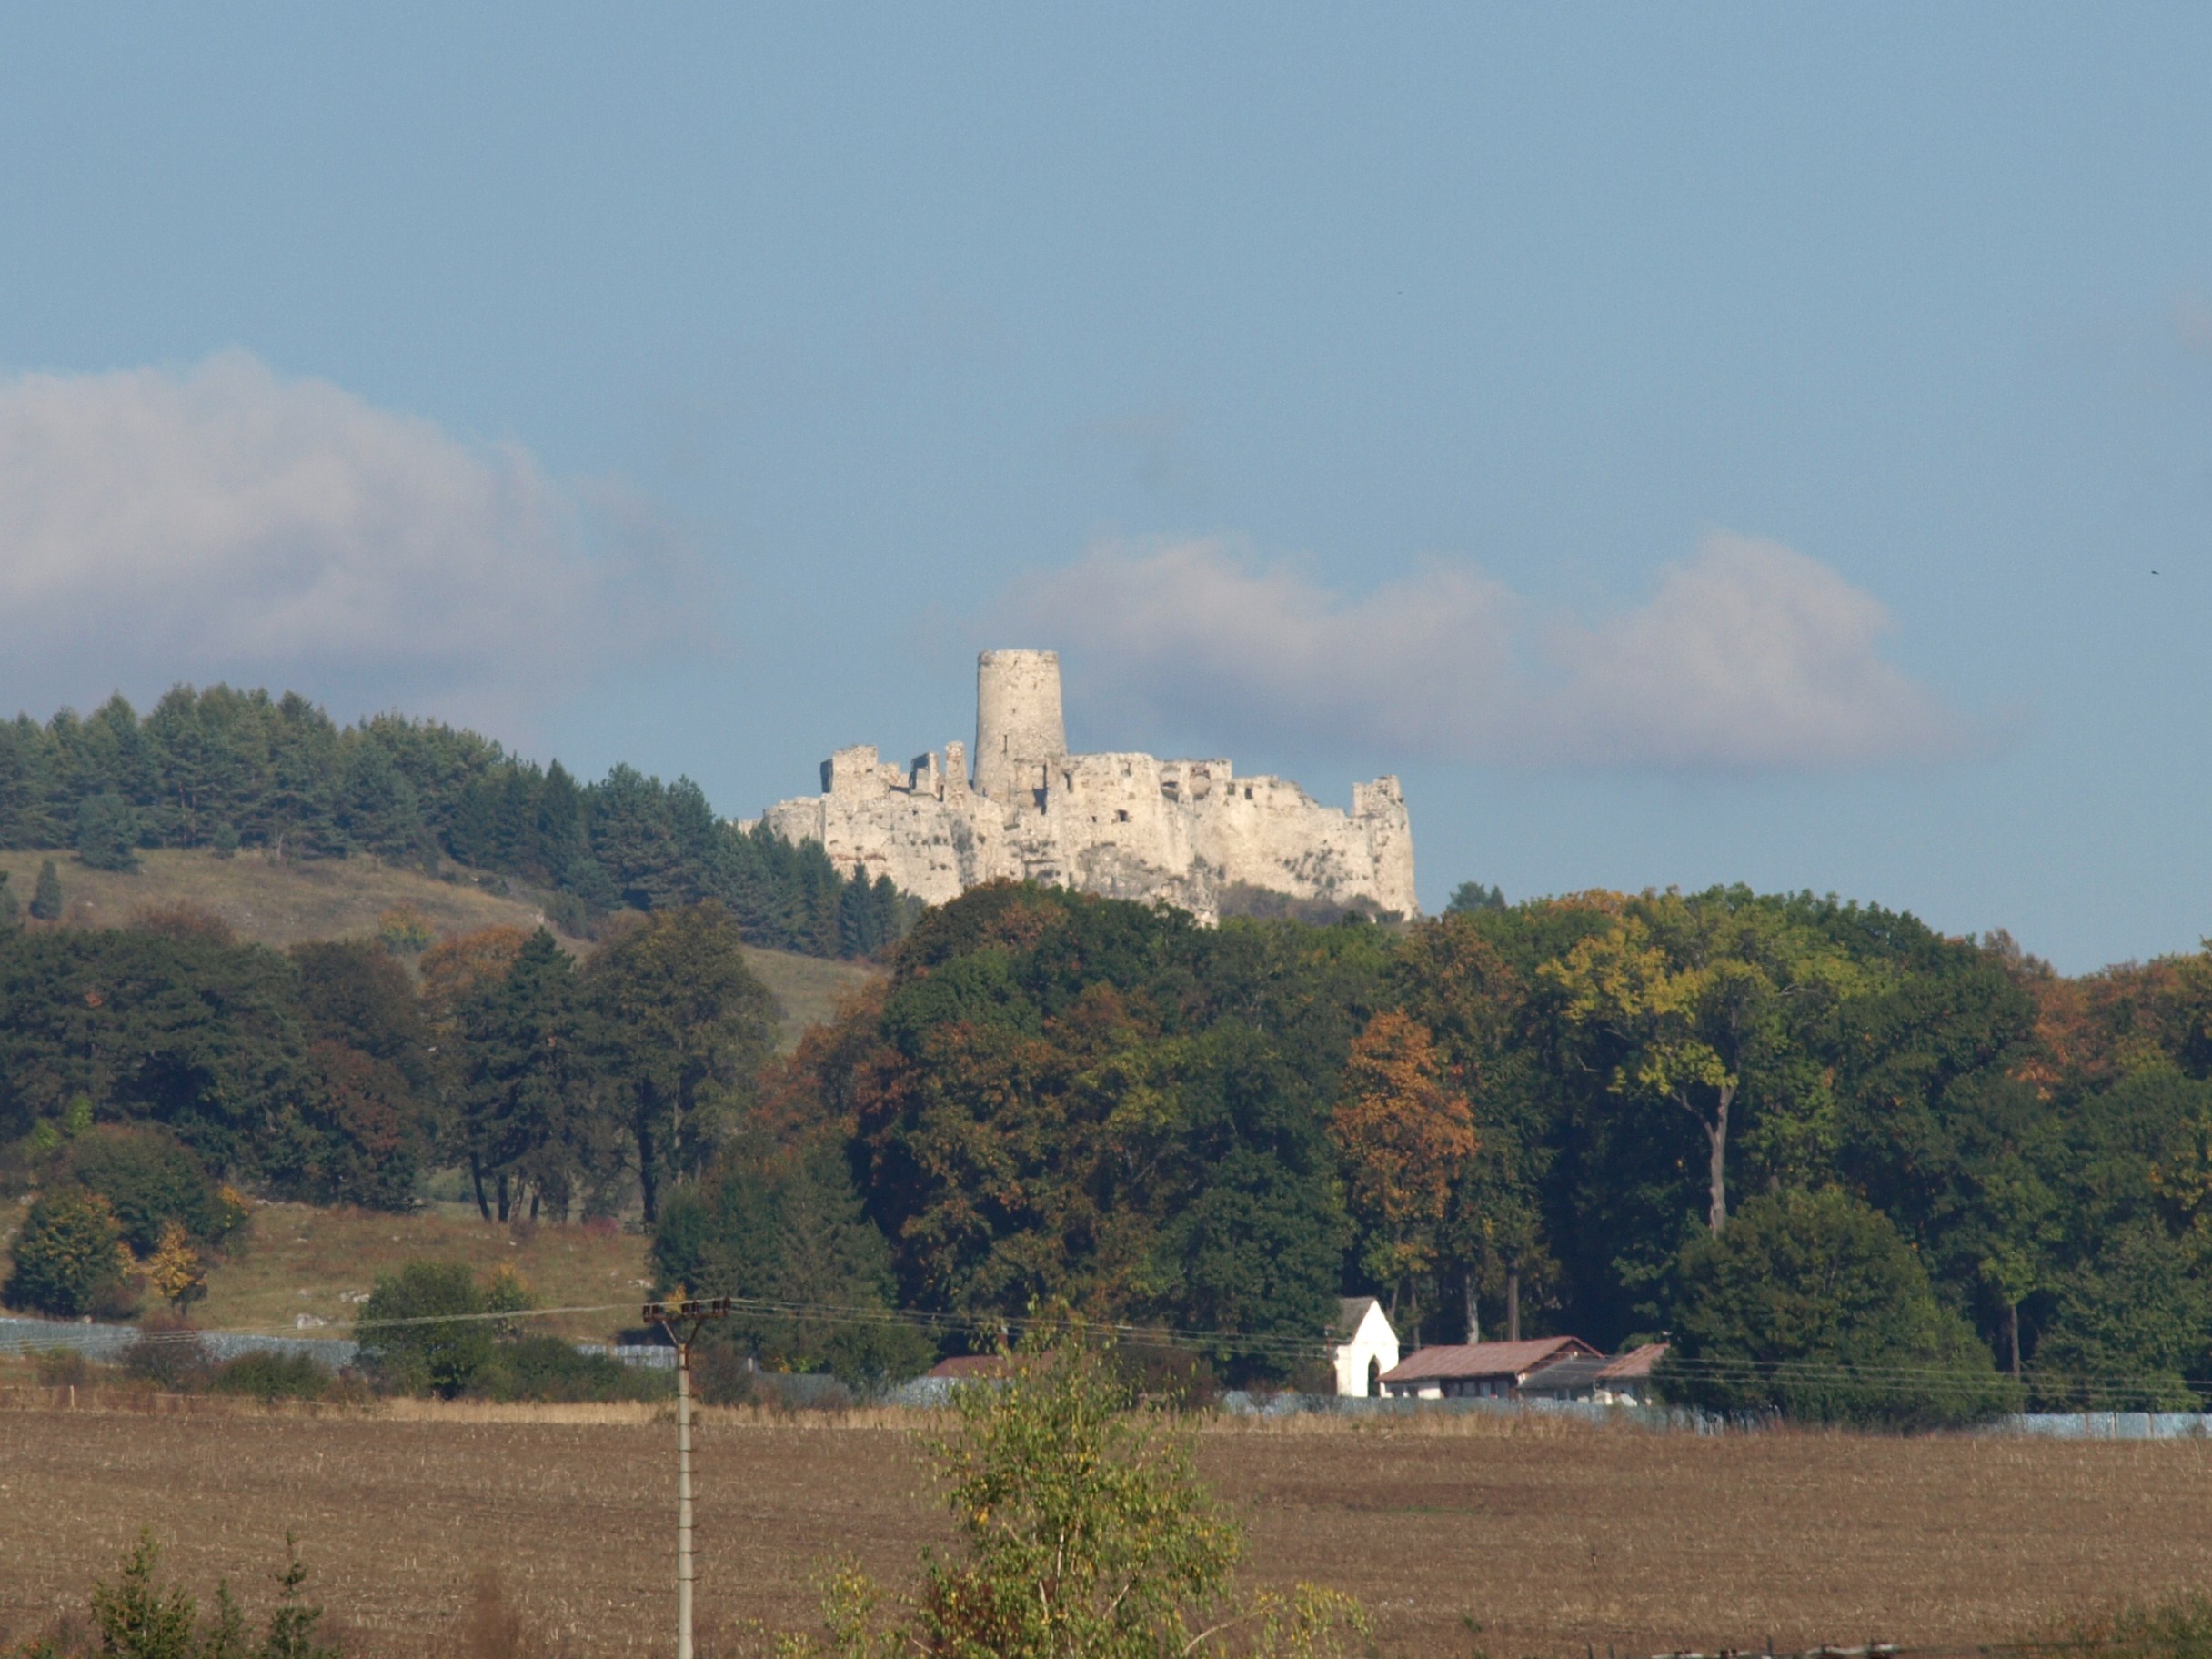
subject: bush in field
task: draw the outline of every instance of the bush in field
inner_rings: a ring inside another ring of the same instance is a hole
[[[1832,1191],[1762,1195],[1744,1204],[1721,1233],[1695,1237],[1681,1252],[1672,1345],[1658,1374],[1662,1387],[1674,1400],[1722,1412],[1775,1412],[1800,1421],[1871,1423],[1907,1428],[1966,1423],[2016,1407],[2017,1388],[1996,1371],[1993,1355],[1962,1318],[1937,1302],[1924,1266],[1887,1217],[1846,1192]]]
[[[2046,1639],[2036,1644],[2060,1659],[2212,1659],[2212,1595],[2196,1590],[2175,1593],[2155,1602],[2127,1603],[2089,1615],[2066,1618],[2050,1625]]]
[[[1243,1548],[1243,1529],[1198,1483],[1191,1434],[1136,1406],[1114,1363],[1071,1330],[1026,1343],[1001,1385],[960,1391],[956,1429],[928,1450],[958,1529],[955,1552],[925,1559],[920,1587],[912,1596],[889,1596],[855,1567],[836,1574],[824,1602],[827,1641],[789,1640],[787,1655],[837,1654],[840,1659],[886,1659],[916,1652],[969,1656],[1081,1655],[1085,1659],[1183,1659],[1197,1653],[1327,1659],[1366,1646],[1369,1621],[1357,1601],[1306,1584],[1290,1593],[1239,1594],[1232,1577]]]
[[[137,1339],[124,1352],[121,1363],[127,1373],[169,1393],[193,1392],[206,1386],[215,1363],[206,1343],[186,1327],[167,1322],[156,1322],[149,1318]]]
[[[312,1357],[305,1353],[255,1351],[239,1355],[217,1367],[207,1380],[208,1392],[256,1398],[266,1403],[281,1399],[320,1400],[331,1393],[336,1381],[331,1372]]]
[[[22,1649],[23,1659],[341,1659],[341,1649],[316,1637],[323,1609],[302,1600],[301,1590],[308,1573],[287,1536],[287,1568],[276,1576],[278,1597],[257,1639],[248,1632],[245,1610],[224,1582],[217,1584],[212,1607],[204,1613],[197,1599],[181,1585],[157,1580],[159,1552],[148,1531],[126,1559],[115,1583],[96,1582],[90,1595],[91,1614],[99,1636],[96,1644],[46,1639]]]
[[[107,1199],[79,1187],[65,1187],[42,1194],[29,1208],[14,1243],[12,1271],[0,1292],[9,1305],[65,1317],[123,1312],[128,1306],[124,1231]]]
[[[363,1367],[387,1392],[534,1401],[632,1400],[659,1397],[672,1389],[670,1379],[635,1372],[607,1354],[585,1354],[562,1339],[531,1332],[520,1315],[535,1304],[527,1284],[510,1266],[503,1266],[480,1283],[462,1263],[424,1261],[407,1264],[399,1274],[378,1279],[357,1322]]]
[[[495,1400],[560,1403],[651,1399],[673,1394],[672,1374],[636,1370],[606,1354],[581,1352],[567,1341],[548,1334],[525,1335],[499,1342],[471,1392]]]
[[[392,1392],[455,1397],[471,1389],[491,1360],[495,1335],[492,1322],[478,1317],[489,1312],[486,1295],[466,1264],[448,1262],[419,1261],[407,1263],[397,1275],[378,1277],[357,1322],[363,1364]]]

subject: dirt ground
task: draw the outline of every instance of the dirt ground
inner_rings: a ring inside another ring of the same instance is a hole
[[[1211,1427],[1202,1437],[1202,1467],[1252,1524],[1252,1572],[1270,1582],[1311,1578],[1359,1594],[1374,1612],[1386,1654],[1583,1654],[1867,1641],[1948,1645],[2020,1634],[2054,1615],[2212,1580],[2212,1445],[1773,1435],[1705,1439],[1538,1423],[1513,1432],[1486,1423]],[[184,1413],[0,1409],[0,1651],[75,1605],[143,1526],[152,1526],[174,1570],[204,1593],[226,1574],[260,1607],[287,1529],[298,1533],[317,1589],[364,1652],[411,1655],[447,1647],[469,1574],[489,1565],[555,1648],[571,1656],[668,1652],[672,1608],[672,1429],[642,1408],[417,1408],[411,1419],[213,1409]],[[785,1628],[811,1623],[816,1575],[840,1555],[902,1581],[921,1544],[946,1536],[908,1446],[909,1420],[890,1413],[855,1420],[713,1416],[699,1433],[701,1647],[712,1657],[746,1650],[745,1620]]]

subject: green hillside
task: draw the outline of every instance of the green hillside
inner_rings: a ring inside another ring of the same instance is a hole
[[[93,870],[63,854],[0,850],[0,863],[20,904],[28,902],[44,860],[53,857],[65,890],[65,926],[125,926],[139,910],[186,904],[222,917],[241,939],[281,949],[300,941],[370,935],[385,910],[406,905],[420,914],[440,939],[493,925],[552,928],[538,891],[519,881],[464,871],[462,880],[441,880],[368,857],[277,862],[251,849],[225,860],[205,850],[155,850],[141,853],[141,869],[126,873]],[[843,998],[870,981],[879,970],[866,964],[748,947],[747,960],[777,998],[782,1014],[781,1046],[789,1049],[806,1026],[827,1020]],[[581,952],[589,942],[562,935],[564,944]]]

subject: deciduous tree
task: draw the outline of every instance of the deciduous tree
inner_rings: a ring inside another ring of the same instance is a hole
[[[1477,1146],[1472,1111],[1464,1096],[1450,1089],[1429,1031],[1403,1012],[1384,1012],[1374,1016],[1352,1049],[1330,1130],[1347,1168],[1352,1217],[1364,1235],[1363,1264],[1378,1283],[1391,1285],[1393,1316],[1400,1287],[1434,1263],[1452,1195]]]

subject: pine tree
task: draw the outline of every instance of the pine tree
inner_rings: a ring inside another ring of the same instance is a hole
[[[29,914],[38,920],[57,921],[63,913],[64,899],[62,885],[53,860],[49,859],[43,861],[29,908]]]
[[[139,863],[136,851],[139,830],[137,814],[116,789],[110,788],[84,799],[78,809],[75,850],[78,860],[91,869],[124,872],[136,870]]]

